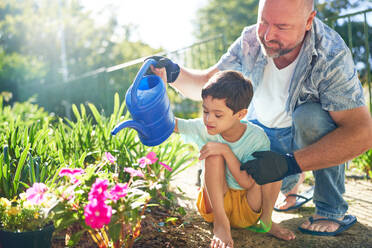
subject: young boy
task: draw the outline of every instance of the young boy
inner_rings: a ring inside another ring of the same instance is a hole
[[[197,207],[200,214],[208,222],[213,222],[213,230],[214,236],[211,242],[211,247],[233,247],[233,242],[230,227],[245,228],[255,226],[260,221],[258,228],[284,240],[291,240],[296,236],[290,231],[270,221],[274,205],[280,190],[281,182],[276,182],[260,186],[244,171],[240,170],[240,163],[253,159],[251,154],[256,151],[270,150],[270,142],[263,130],[249,122],[242,121],[247,113],[247,109],[253,95],[253,89],[251,83],[240,72],[232,71],[223,71],[214,75],[202,90],[203,108],[203,119],[194,119],[190,120],[176,119],[175,132],[179,132],[186,141],[192,141],[200,147],[200,160],[203,160],[202,186],[198,196]]]

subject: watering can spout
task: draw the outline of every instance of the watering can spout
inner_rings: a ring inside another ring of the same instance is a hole
[[[136,130],[140,135],[144,137],[148,137],[149,136],[142,125],[136,121],[132,120],[127,120],[129,121],[124,121],[115,126],[113,130],[111,132],[112,135],[116,135],[118,132],[124,128],[132,128]]]

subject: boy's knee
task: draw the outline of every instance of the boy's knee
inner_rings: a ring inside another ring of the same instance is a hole
[[[224,160],[223,156],[219,155],[212,155],[214,156],[210,156],[205,159],[205,166],[211,165],[213,166],[214,164],[214,166],[219,164],[224,165]]]

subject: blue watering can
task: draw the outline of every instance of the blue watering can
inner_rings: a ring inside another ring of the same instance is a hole
[[[142,143],[147,146],[155,146],[160,144],[166,140],[172,133],[175,127],[175,121],[173,113],[170,107],[170,103],[167,95],[165,86],[161,78],[156,75],[150,75],[144,76],[150,65],[154,65],[158,62],[153,59],[147,59],[144,63],[137,74],[133,83],[127,91],[125,97],[126,105],[133,119],[119,123],[112,131],[111,134],[114,135],[124,128],[132,128],[136,130]]]

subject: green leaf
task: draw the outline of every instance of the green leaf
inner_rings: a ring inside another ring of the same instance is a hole
[[[59,160],[61,164],[65,164],[65,162],[62,150],[58,150],[58,152]]]
[[[35,170],[34,165],[34,160],[32,156],[30,155],[32,154],[29,154],[30,158],[30,171],[29,169],[30,176],[29,174],[30,178],[30,181],[31,185],[36,182]]]
[[[97,109],[92,103],[88,103],[88,105],[91,111],[92,112],[95,119],[98,124],[101,125],[102,121],[101,119],[101,115],[99,113]]]
[[[118,240],[120,236],[121,233],[122,223],[117,223],[113,225],[110,225],[108,232],[109,236],[114,242]]]
[[[86,110],[84,105],[82,104],[80,104],[81,115],[82,119],[86,119]]]
[[[166,224],[168,222],[174,222],[178,220],[178,218],[176,217],[167,217],[165,220]]]
[[[72,109],[75,116],[78,122],[82,121],[81,120],[81,117],[79,112],[75,104],[72,104]]]
[[[13,185],[13,189],[15,194],[17,193],[19,186],[19,181],[24,164],[26,160],[27,156],[28,155],[31,144],[29,143],[28,143],[26,148],[23,151],[20,158],[19,162],[17,166],[16,171],[14,178]]]
[[[87,154],[85,151],[81,156],[79,160],[79,165],[82,167],[84,167],[84,162],[87,155]]]

